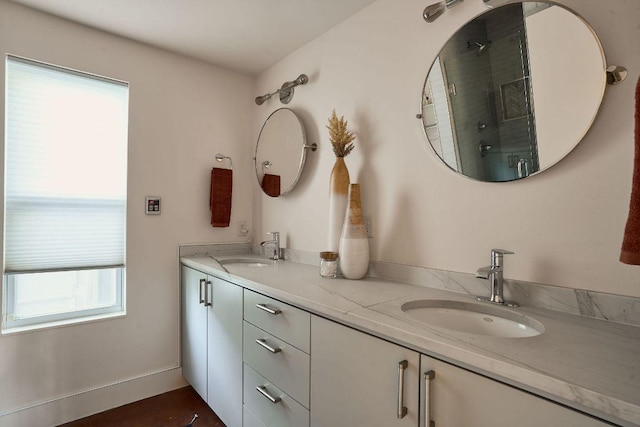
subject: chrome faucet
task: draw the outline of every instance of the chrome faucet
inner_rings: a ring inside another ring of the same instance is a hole
[[[270,232],[269,234],[273,236],[273,240],[265,241],[261,242],[260,247],[264,247],[268,245],[273,245],[273,254],[271,259],[275,260],[279,260],[284,258],[283,254],[283,250],[280,246],[280,239],[279,232]]]
[[[518,304],[510,302],[506,302],[503,295],[503,256],[509,254],[514,254],[514,252],[501,249],[492,249],[491,254],[491,265],[478,269],[476,273],[476,278],[490,279],[491,291],[490,297],[478,297],[477,299],[481,301],[486,302],[514,307],[518,307]]]

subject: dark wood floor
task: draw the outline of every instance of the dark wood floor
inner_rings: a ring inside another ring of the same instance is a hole
[[[198,419],[193,423],[193,427],[224,427],[223,423],[193,389],[189,386],[113,409],[59,426],[62,427],[184,427],[189,425],[194,415],[198,413]]]

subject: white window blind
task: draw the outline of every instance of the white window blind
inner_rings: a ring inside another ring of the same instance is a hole
[[[125,251],[128,108],[128,84],[15,57],[8,55],[6,71],[5,170],[5,274],[120,267],[124,267]]]

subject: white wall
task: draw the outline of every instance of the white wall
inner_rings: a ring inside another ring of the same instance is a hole
[[[127,232],[127,316],[118,319],[0,337],[0,415],[24,407],[179,366],[179,301],[177,247],[179,243],[237,241],[236,228],[214,229],[209,225],[208,195],[209,175],[216,151],[232,157],[235,171],[232,222],[251,218],[251,181],[245,177],[251,173],[251,133],[249,109],[254,95],[252,78],[48,16],[9,2],[0,0],[0,51],[3,61],[0,67],[0,81],[4,81],[4,54],[9,53],[128,81],[130,86],[129,170]],[[30,424],[22,413],[0,418],[0,425],[44,425],[87,414],[82,411],[100,410],[99,403],[82,397],[85,407],[75,406],[72,399],[43,414],[39,422]],[[129,401],[182,385],[179,374],[165,383],[152,382],[151,386],[128,394],[116,386],[101,396],[107,402]],[[162,196],[162,215],[144,216],[144,200],[147,195]],[[4,129],[4,103],[0,105],[0,129]]]
[[[633,0],[561,0],[588,20],[601,39],[609,63],[626,66],[631,74],[623,84],[610,88],[593,129],[569,156],[542,175],[511,183],[479,183],[454,174],[441,163],[426,142],[417,115],[425,76],[439,49],[454,31],[485,8],[481,1],[469,1],[448,11],[434,23],[426,24],[420,14],[427,3],[419,0],[380,0],[259,75],[255,94],[266,93],[303,72],[311,77],[308,84],[297,89],[290,106],[303,117],[311,142],[318,141],[320,149],[312,155],[300,185],[290,196],[272,200],[254,189],[254,223],[257,235],[276,229],[287,234],[288,247],[316,251],[326,248],[329,174],[334,160],[325,126],[333,108],[347,119],[358,136],[355,150],[346,160],[353,181],[362,183],[364,212],[374,218],[375,237],[372,241],[372,259],[470,273],[489,262],[489,251],[493,246],[517,252],[506,260],[505,276],[509,278],[640,297],[640,267],[621,264],[618,260],[629,201],[633,152],[633,92],[640,68],[640,26],[640,2]],[[254,137],[265,117],[281,104],[274,98],[259,107],[254,105]]]

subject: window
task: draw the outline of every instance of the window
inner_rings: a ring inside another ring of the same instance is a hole
[[[2,331],[38,325],[124,313],[124,286],[128,111],[128,84],[121,82],[8,55],[6,62],[5,134],[4,265]]]

